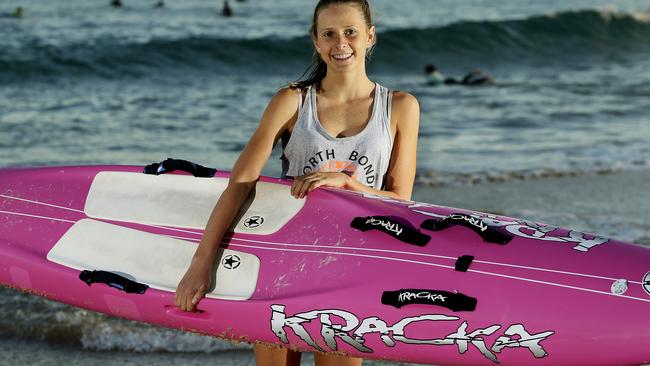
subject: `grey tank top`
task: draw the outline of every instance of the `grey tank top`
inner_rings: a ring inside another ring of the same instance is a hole
[[[388,169],[393,144],[390,126],[392,98],[393,92],[375,82],[374,100],[370,119],[364,129],[356,135],[345,137],[333,137],[322,127],[317,114],[316,96],[315,87],[308,88],[304,102],[300,93],[300,103],[298,109],[298,117],[290,137],[286,143],[283,139],[282,170],[282,177],[294,177],[317,171],[334,172],[344,172],[367,186],[377,189],[382,189],[384,184],[384,177]]]

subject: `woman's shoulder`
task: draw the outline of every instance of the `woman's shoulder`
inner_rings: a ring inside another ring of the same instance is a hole
[[[284,110],[289,111],[295,111],[297,108],[300,100],[300,96],[301,90],[288,86],[280,89],[276,92],[269,103],[269,107],[276,109]]]
[[[398,117],[398,121],[403,119],[401,117],[409,117],[415,114],[419,114],[419,103],[416,97],[409,93],[404,91],[395,90],[393,92],[392,103],[392,107],[393,115],[396,115]]]
[[[297,112],[299,104],[299,92],[289,87],[285,87],[278,90],[273,96],[269,102],[260,121],[260,126],[269,127],[275,130],[277,128],[287,128],[297,117]]]
[[[394,90],[392,100],[393,98],[393,104],[408,105],[418,104],[417,98],[411,94],[407,92],[398,90]]]
[[[273,98],[274,99],[284,100],[288,99],[295,100],[302,93],[302,89],[298,88],[293,85],[289,85],[287,86],[279,89],[275,94]]]

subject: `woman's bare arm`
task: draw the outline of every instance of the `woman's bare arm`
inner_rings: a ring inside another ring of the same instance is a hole
[[[188,269],[178,285],[175,295],[175,305],[183,310],[192,311],[211,286],[211,273],[216,254],[223,236],[232,223],[251,190],[254,186],[275,145],[282,134],[297,117],[298,95],[296,90],[286,88],[279,91],[269,103],[261,119],[258,127],[243,150],[233,168],[228,185],[220,197],[210,216],[201,240]]]

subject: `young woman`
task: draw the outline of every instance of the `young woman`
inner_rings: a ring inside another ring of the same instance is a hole
[[[393,92],[370,80],[366,73],[366,60],[376,41],[376,32],[372,22],[370,9],[366,0],[320,0],[315,9],[311,34],[315,50],[315,68],[309,78],[277,92],[268,105],[256,130],[233,167],[228,186],[221,196],[210,217],[203,236],[188,270],[178,285],[175,298],[175,305],[186,311],[192,311],[211,285],[211,269],[221,239],[256,182],[278,139],[283,141],[283,175],[294,178],[290,193],[297,199],[302,199],[311,191],[321,186],[334,187],[402,199],[410,199],[415,173],[417,140],[419,120],[419,105],[413,95],[397,91]],[[255,353],[257,365],[276,365],[299,364],[301,354],[284,349],[255,345]],[[361,359],[316,354],[316,365],[361,365]]]

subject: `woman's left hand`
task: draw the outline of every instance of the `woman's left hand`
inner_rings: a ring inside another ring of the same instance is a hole
[[[304,198],[307,193],[319,187],[324,186],[339,188],[345,188],[351,178],[347,174],[340,172],[314,172],[301,176],[295,177],[291,188],[291,194],[296,198]]]

